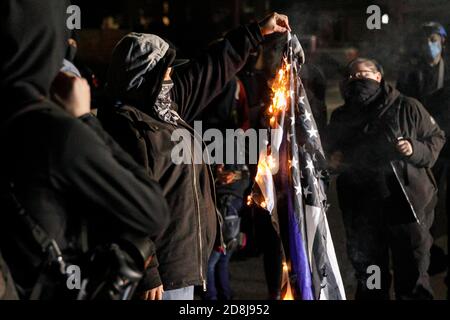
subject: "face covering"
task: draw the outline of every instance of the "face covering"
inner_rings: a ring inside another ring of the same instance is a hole
[[[441,54],[442,48],[440,41],[433,42],[429,41],[428,42],[427,53],[429,57],[430,57],[434,60]]]
[[[168,81],[163,81],[162,88],[155,103],[154,108],[156,115],[163,121],[171,124],[176,125],[180,117],[176,111],[172,109],[172,101],[170,96],[170,92],[174,85],[171,80]]]
[[[343,97],[347,104],[365,104],[370,101],[381,91],[380,83],[372,79],[358,79],[352,80],[347,82],[343,85],[342,90]]]
[[[68,45],[66,52],[65,59],[71,62],[73,62],[76,56],[77,50],[77,48],[71,45]]]

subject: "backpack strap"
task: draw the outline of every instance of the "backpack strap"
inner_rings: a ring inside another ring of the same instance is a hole
[[[11,212],[17,216],[22,223],[28,230],[32,238],[39,247],[43,253],[47,254],[46,258],[46,262],[53,262],[57,264],[59,268],[58,269],[61,275],[66,275],[66,264],[63,258],[62,253],[55,239],[51,238],[48,234],[27,212],[15,195],[14,184],[7,179],[1,182],[0,198],[2,203],[6,205]],[[47,109],[41,105],[43,101],[39,101],[25,107],[0,124],[0,137],[1,139],[13,122],[32,111]],[[40,285],[42,274],[39,277],[37,282],[30,297],[30,299],[38,298],[37,292],[41,290],[36,290]]]
[[[29,230],[33,238],[43,252],[48,252],[52,259],[53,260],[57,261],[61,268],[61,273],[65,273],[65,266],[60,249],[55,240],[49,237],[46,231],[37,223],[34,220],[26,211],[17,198],[14,191],[14,184],[7,179],[3,186],[4,190],[1,190],[2,195],[5,199],[10,207],[11,211],[15,213]],[[44,100],[40,100],[21,109],[5,121],[0,124],[0,138],[7,131],[11,124],[19,118],[30,112],[38,110],[43,110],[46,108],[41,105]]]
[[[61,274],[66,274],[66,266],[60,248],[54,239],[50,237],[46,231],[28,214],[15,195],[13,183],[9,183],[6,190],[2,190],[4,200],[8,201],[9,209],[16,214],[16,215],[29,231],[36,243],[40,247],[42,252],[48,254],[49,261],[53,261],[58,263]]]

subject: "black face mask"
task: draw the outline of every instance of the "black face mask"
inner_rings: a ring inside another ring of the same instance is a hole
[[[71,62],[73,62],[76,56],[77,51],[77,47],[70,45],[68,45],[66,52],[65,59]]]
[[[347,104],[360,104],[364,105],[368,103],[373,100],[373,98],[377,96],[381,89],[380,83],[372,79],[357,79],[344,82],[342,88],[342,94],[344,99]]]

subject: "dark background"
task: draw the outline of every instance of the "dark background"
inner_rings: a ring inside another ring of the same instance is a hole
[[[449,31],[450,23],[448,16],[450,9],[450,0],[383,0],[377,1],[355,0],[340,1],[326,0],[307,1],[303,0],[147,0],[106,1],[74,0],[71,2],[80,6],[82,15],[82,29],[79,33],[80,41],[80,56],[86,61],[98,67],[100,73],[109,60],[109,56],[114,45],[126,32],[133,31],[154,33],[169,39],[178,47],[180,55],[191,57],[197,54],[212,41],[222,36],[226,31],[239,25],[263,18],[266,14],[275,11],[288,15],[294,32],[302,37],[312,35],[316,37],[318,61],[329,78],[336,76],[334,65],[344,63],[353,57],[356,49],[360,55],[366,55],[376,58],[384,65],[388,72],[394,74],[402,55],[415,46],[415,39],[408,36],[419,29],[421,23],[431,20],[440,21]],[[368,30],[366,26],[367,15],[366,10],[372,3],[380,6],[383,14],[389,14],[389,24],[382,26],[381,30]]]

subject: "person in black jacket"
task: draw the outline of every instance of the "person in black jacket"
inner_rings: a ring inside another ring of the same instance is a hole
[[[50,101],[50,88],[62,65],[69,31],[65,27],[68,2],[57,0],[42,1],[20,0],[7,0],[0,3],[0,38],[3,45],[0,61],[0,93],[2,97],[0,119],[2,155],[1,162],[1,183],[13,184],[13,194],[24,211],[61,249],[63,258],[71,263],[80,264],[84,252],[100,245],[123,240],[145,242],[150,246],[152,239],[165,230],[169,219],[169,212],[159,185],[148,177],[142,168],[109,137],[94,117],[89,114],[90,104],[90,91],[86,80],[65,74],[59,74],[53,95],[60,106]],[[27,225],[18,217],[17,213],[5,209],[6,203],[1,202],[0,248],[22,298],[64,298],[67,292],[60,292],[55,282],[47,283],[40,297],[31,294],[48,256],[40,250]],[[82,229],[86,229],[87,241],[81,240]]]
[[[202,57],[172,71],[176,53],[167,43],[156,35],[131,33],[123,38],[115,48],[108,74],[107,89],[113,103],[99,111],[99,116],[105,127],[120,144],[126,150],[140,163],[146,167],[149,175],[159,182],[168,201],[172,216],[168,231],[157,240],[157,256],[160,264],[159,271],[165,291],[163,299],[193,299],[193,286],[202,285],[206,290],[206,273],[208,259],[215,243],[220,246],[216,238],[218,226],[216,209],[214,203],[213,178],[208,165],[204,163],[176,164],[172,157],[172,152],[178,143],[182,143],[190,153],[195,152],[192,145],[201,145],[200,139],[191,126],[192,122],[244,65],[251,52],[262,42],[263,36],[277,32],[285,32],[289,30],[288,17],[274,13],[261,22],[241,27],[228,33],[223,40],[210,47]],[[173,141],[173,134],[178,129],[188,130],[191,141]]]
[[[433,210],[436,200],[436,185],[430,170],[434,164],[445,141],[444,134],[435,121],[417,100],[402,95],[383,80],[382,70],[378,63],[369,59],[359,58],[349,63],[347,76],[343,82],[342,89],[345,104],[334,111],[324,139],[326,149],[330,158],[330,167],[338,173],[337,186],[339,204],[343,213],[347,236],[348,253],[355,270],[358,283],[356,299],[388,299],[390,286],[389,251],[392,250],[396,299],[429,299],[433,297],[427,272],[429,261],[429,252],[432,240],[429,230],[433,221]],[[378,267],[381,273],[370,277]],[[382,277],[377,281],[377,275]]]

